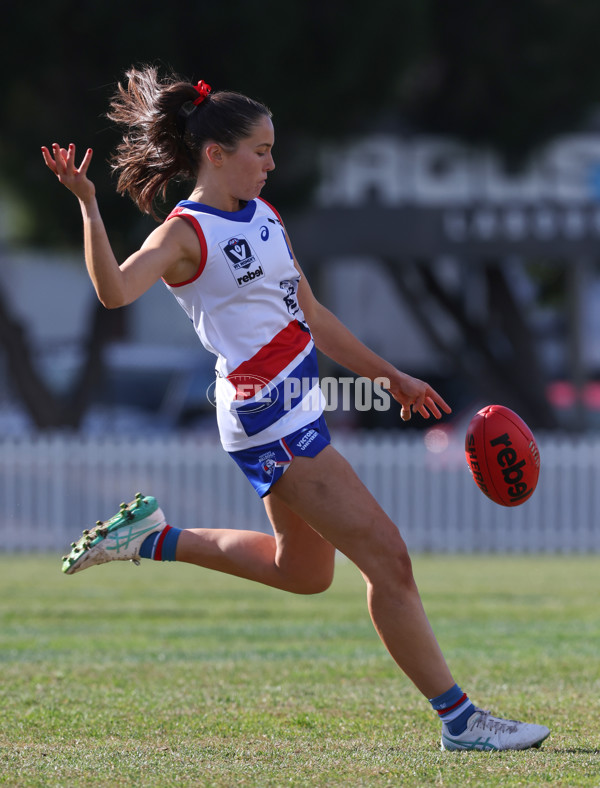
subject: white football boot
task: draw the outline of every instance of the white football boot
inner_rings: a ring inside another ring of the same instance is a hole
[[[89,567],[117,560],[130,560],[139,564],[139,550],[147,536],[164,528],[167,524],[164,515],[155,498],[138,493],[133,501],[128,504],[122,503],[118,514],[106,521],[97,521],[95,528],[83,531],[83,535],[78,541],[71,544],[71,552],[63,558],[62,571],[67,574],[73,574]]]
[[[451,735],[448,731],[447,726],[443,725],[441,743],[441,750],[484,750],[488,751],[503,750],[520,750],[539,746],[551,732],[544,726],[503,719],[492,716],[489,711],[477,709],[469,718],[466,730],[457,735]]]

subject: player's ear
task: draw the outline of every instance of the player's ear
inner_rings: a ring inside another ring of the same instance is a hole
[[[223,151],[220,145],[216,143],[210,143],[205,149],[205,153],[207,158],[214,166],[218,167],[222,166],[223,160]]]

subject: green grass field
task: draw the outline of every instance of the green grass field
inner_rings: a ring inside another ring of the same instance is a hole
[[[541,750],[507,753],[444,753],[439,750],[439,725],[428,704],[397,669],[376,637],[365,609],[363,580],[352,565],[340,561],[333,587],[320,597],[297,597],[185,565],[113,564],[68,577],[61,574],[59,557],[0,556],[1,675],[0,716],[0,785],[19,786],[334,786],[600,786],[600,558],[544,557],[416,557],[415,570],[428,613],[457,680],[477,703],[499,714],[548,724],[553,732]]]

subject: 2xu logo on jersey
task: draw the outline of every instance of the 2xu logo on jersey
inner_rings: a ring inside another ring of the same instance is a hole
[[[523,479],[523,469],[526,463],[524,459],[519,460],[516,451],[511,447],[512,443],[508,434],[504,433],[489,441],[489,447],[497,449],[496,461],[501,471],[503,479],[507,486],[507,491],[512,505],[520,503],[529,497],[533,491]],[[478,461],[474,435],[469,433],[467,439],[467,452],[470,457],[470,462],[473,478],[483,493],[490,497],[488,489]],[[486,453],[489,458],[489,448]]]
[[[225,255],[238,287],[243,287],[260,278],[264,277],[264,272],[261,264],[245,236],[238,236],[220,244],[220,246]]]

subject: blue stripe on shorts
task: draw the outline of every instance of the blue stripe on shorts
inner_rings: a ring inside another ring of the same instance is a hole
[[[279,440],[252,448],[228,453],[242,470],[261,498],[269,494],[271,486],[281,477],[295,456],[316,457],[330,442],[330,435],[323,415],[318,419]]]

